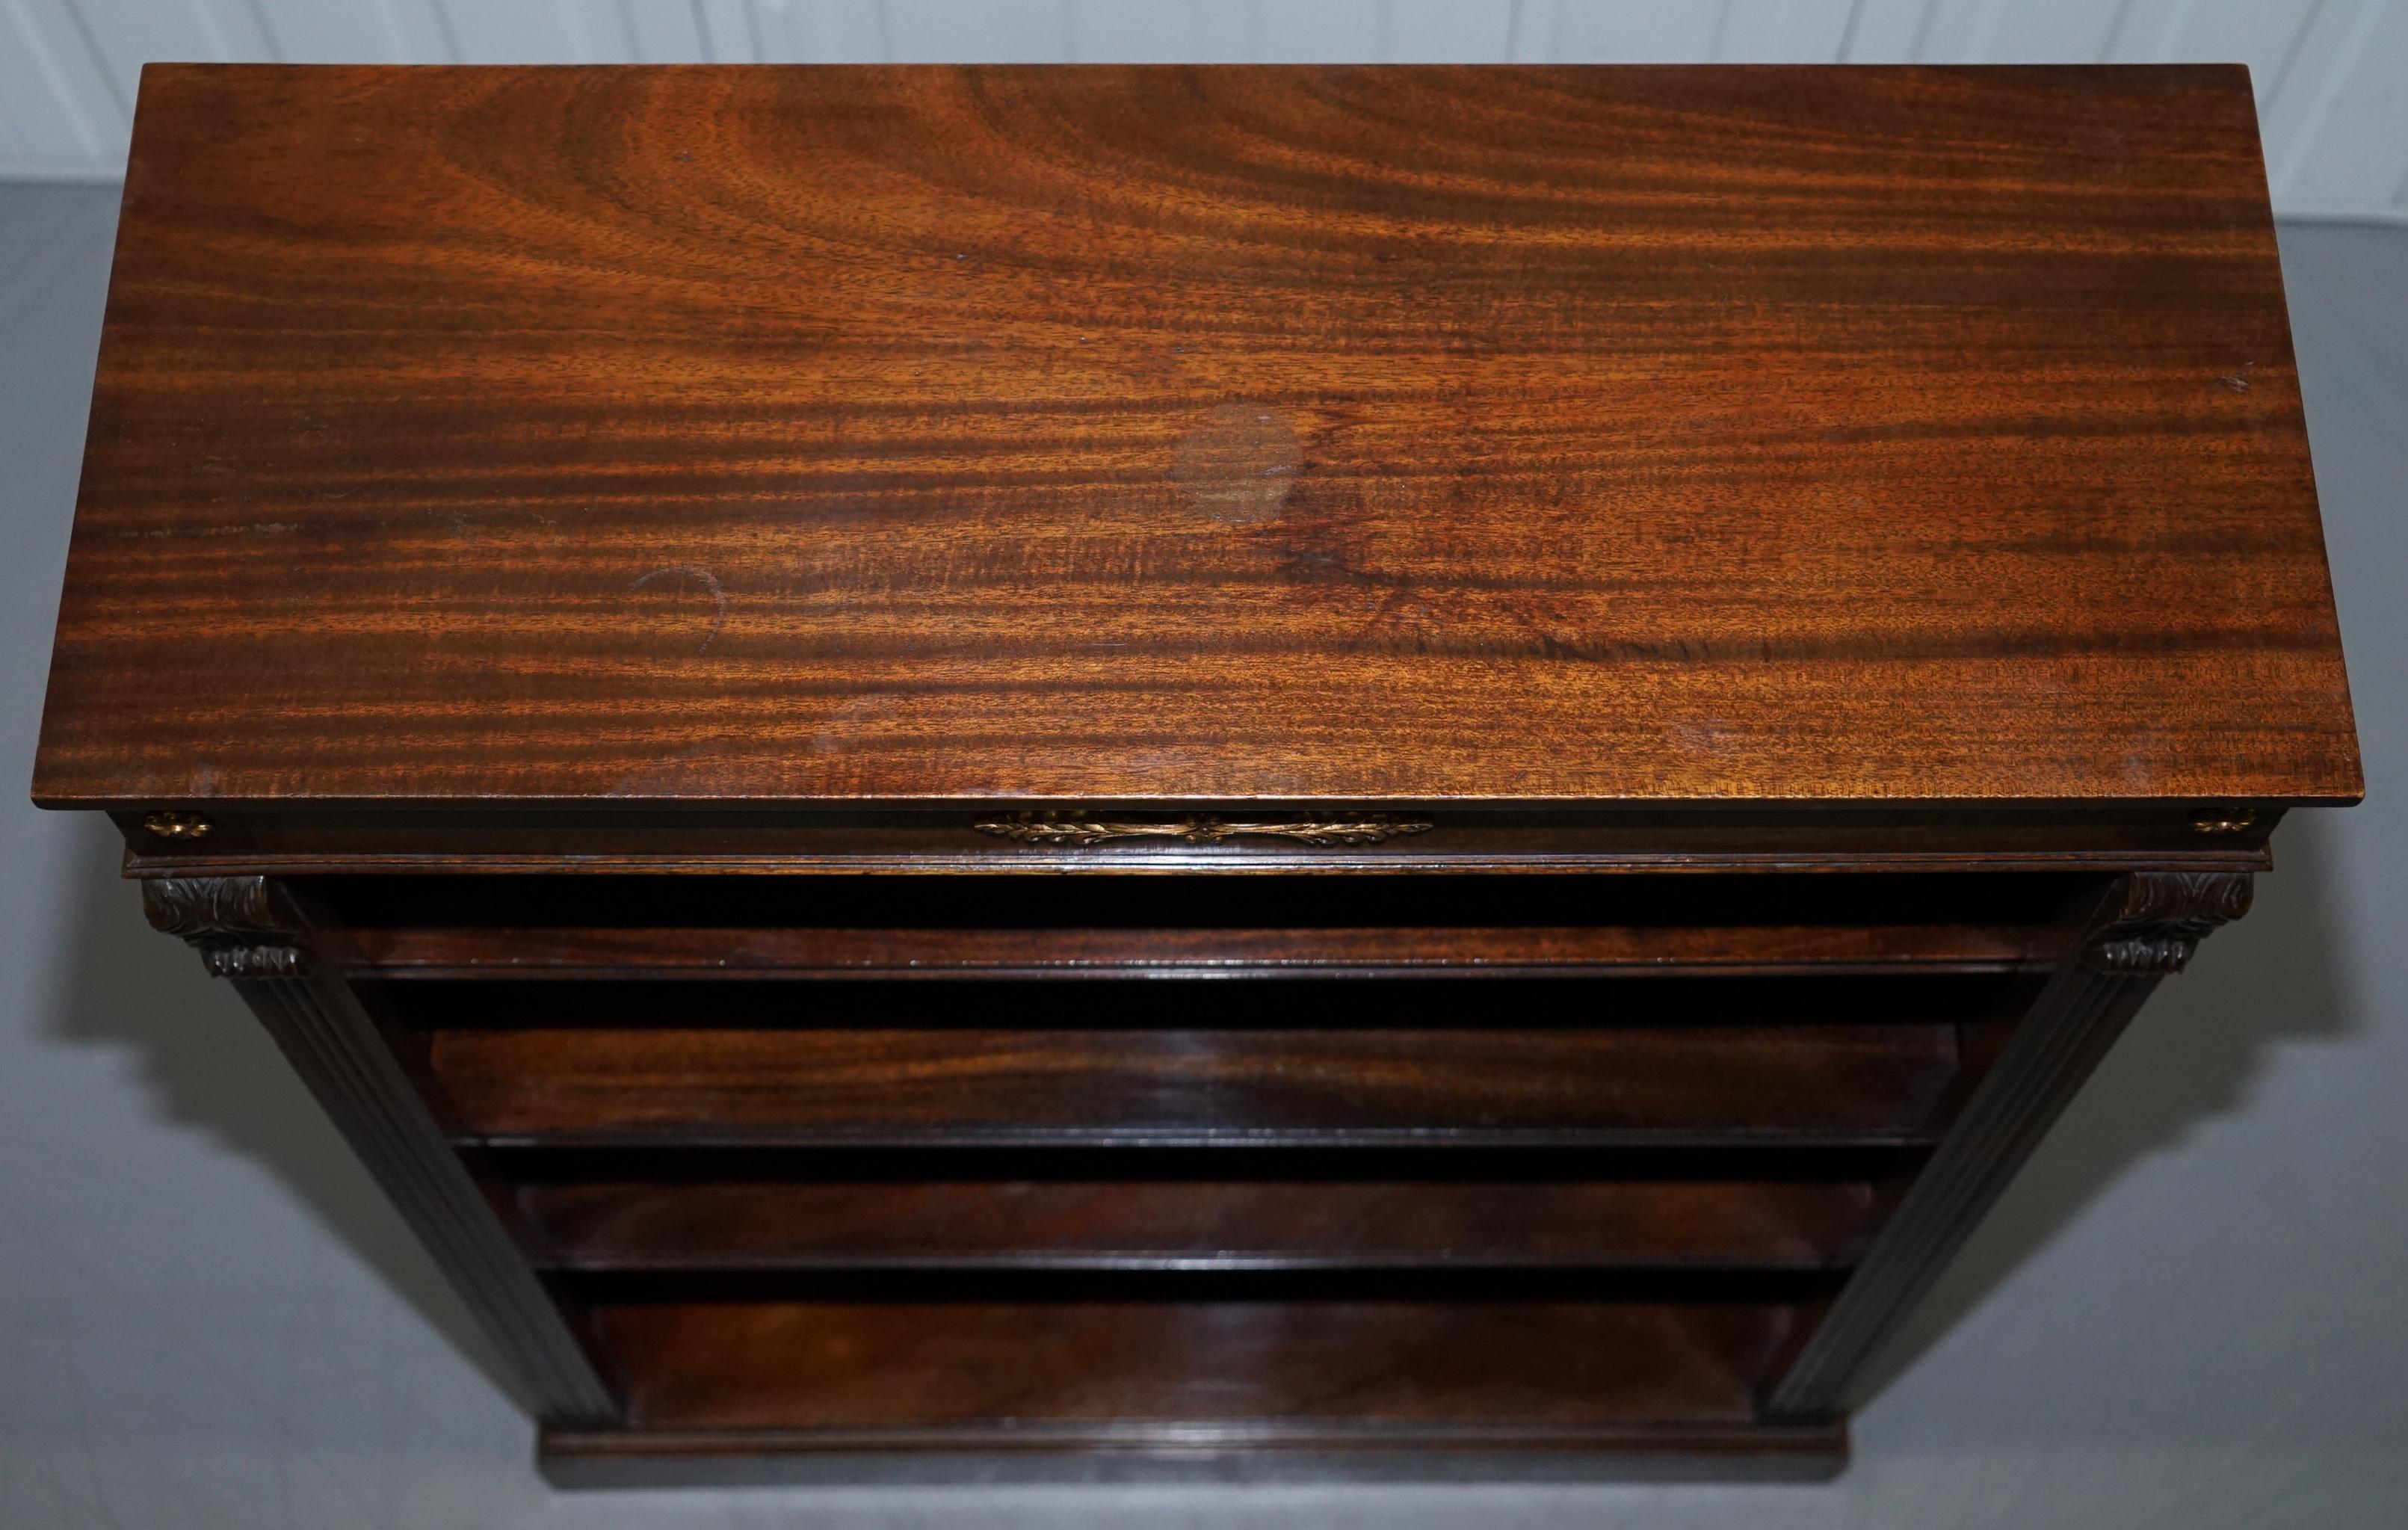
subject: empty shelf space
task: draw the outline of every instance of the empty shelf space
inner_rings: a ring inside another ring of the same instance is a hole
[[[418,978],[539,975],[1001,976],[1469,973],[1624,970],[1786,971],[1808,967],[1998,971],[2050,964],[2062,952],[2062,911],[2082,884],[2066,877],[1844,876],[1299,877],[1274,879],[1188,875],[1120,879],[521,877],[319,879],[313,889],[351,932],[346,962],[353,970]]]
[[[1929,1140],[1957,1061],[1955,1027],[1943,1025],[1719,1025],[1703,1027],[1325,1029],[443,1029],[428,1034],[428,1064],[465,1135],[501,1146],[588,1143],[868,1144],[1217,1143],[1732,1142],[1910,1143]]]
[[[875,1432],[1108,1429],[1124,1439],[1248,1423],[1269,1435],[1341,1426],[1610,1426],[1654,1423],[1749,1423],[1754,1391],[1797,1315],[1793,1306],[1770,1302],[1261,1300],[1145,1301],[1108,1300],[605,1302],[592,1309],[593,1329],[628,1384],[630,1423],[639,1428]]]
[[[2012,1019],[2026,1010],[2041,981],[2035,975],[1885,973],[1874,975],[1525,977],[1469,986],[1401,978],[1358,979],[1335,992],[1321,980],[1266,978],[1234,991],[1215,983],[962,979],[939,985],[874,982],[801,985],[776,980],[654,979],[638,982],[581,979],[462,979],[438,984],[368,981],[381,1014],[411,1029],[575,1026],[843,1028],[920,1026],[1001,1028],[1381,1028],[1469,1024],[1531,1027],[1749,1023],[1966,1023]]]
[[[895,1266],[1260,1269],[1428,1265],[1827,1268],[1853,1263],[1872,1231],[1876,1193],[1870,1182],[1661,1180],[1641,1182],[968,1180],[931,1182],[638,1181],[520,1184],[514,1198],[539,1264],[568,1269],[715,1269]]]
[[[1363,927],[1874,925],[2048,925],[2093,879],[2056,875],[1813,874],[1624,874],[1505,877],[1427,873],[1385,877],[1299,873],[1273,878],[1207,873],[1097,878],[958,875],[899,877],[826,875],[807,877],[489,875],[308,879],[314,895],[352,929],[513,927],[624,928],[1226,929]]]

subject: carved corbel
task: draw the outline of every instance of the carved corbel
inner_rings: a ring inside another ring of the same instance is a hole
[[[2216,927],[2243,917],[2252,905],[2253,882],[2249,873],[2205,872],[2135,872],[2123,879],[2121,895],[2086,938],[2082,957],[2091,966],[2125,975],[2166,975],[2183,970],[2201,939]]]
[[[212,975],[228,978],[289,978],[300,976],[308,965],[298,922],[283,908],[266,877],[148,878],[140,883],[144,912],[153,928],[180,937],[198,950]]]

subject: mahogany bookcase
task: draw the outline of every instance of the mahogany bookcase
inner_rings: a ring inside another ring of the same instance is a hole
[[[150,917],[236,986],[514,1365],[564,1482],[928,1472],[1829,1473],[1866,1365],[2151,990],[2247,903],[2286,811],[2354,801],[2361,782],[2247,79],[2240,68],[151,68],[144,75],[36,774],[38,802],[112,815]]]

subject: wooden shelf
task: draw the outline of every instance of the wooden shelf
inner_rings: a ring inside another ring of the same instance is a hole
[[[431,1033],[428,1064],[463,1136],[493,1144],[921,1142],[1210,1142],[1618,1141],[1917,1143],[1930,1139],[1957,1064],[1956,1030],[1944,1025],[1738,1025],[1663,1028],[1210,1030],[776,1029],[457,1029]]]
[[[1400,1181],[1311,1180],[603,1181],[519,1184],[513,1197],[539,1265],[578,1271],[849,1268],[1274,1269],[1446,1265],[1652,1268],[1839,1268],[1858,1258],[1875,1222],[1875,1188],[1868,1182],[1663,1180],[1632,1182]]]
[[[1441,876],[1406,880],[1314,877],[1240,879],[1177,875],[1122,881],[953,877],[905,884],[883,879],[772,880],[738,878],[536,878],[507,899],[480,878],[330,879],[323,888],[351,928],[345,965],[363,977],[464,980],[535,977],[555,979],[869,977],[970,979],[1142,976],[1478,976],[1680,973],[1984,973],[2044,967],[2063,953],[2062,904],[2075,885],[2053,877],[2004,881],[1950,877],[1574,877],[1543,881]]]
[[[1064,1425],[1161,1443],[1202,1443],[1221,1426],[1264,1434],[1399,1425],[1435,1431],[1464,1424],[1573,1428],[1667,1423],[1742,1424],[1755,1418],[1754,1391],[1795,1318],[1786,1305],[1569,1302],[1564,1301],[1104,1301],[655,1302],[595,1307],[592,1327],[627,1380],[629,1422],[642,1428],[875,1432],[949,1431],[965,1437]]]
[[[1206,976],[1414,973],[1432,976],[1536,973],[1598,968],[1753,972],[1877,970],[1985,972],[2045,965],[2050,954],[2028,931],[1945,925],[1885,928],[1802,926],[1640,930],[1580,927],[1194,930],[1190,929],[1044,930],[400,928],[356,933],[353,968],[382,978],[535,976],[868,976],[920,978],[1105,974]]]

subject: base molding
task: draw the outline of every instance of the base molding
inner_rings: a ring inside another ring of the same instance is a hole
[[[996,1483],[1417,1481],[1821,1481],[1838,1475],[1849,1458],[1847,1423],[1678,1424],[1598,1428],[1417,1426],[1299,1427],[1295,1421],[1264,1420],[1155,1427],[986,1425],[824,1431],[544,1429],[538,1452],[542,1474],[557,1488],[579,1489],[801,1484],[959,1485]]]

